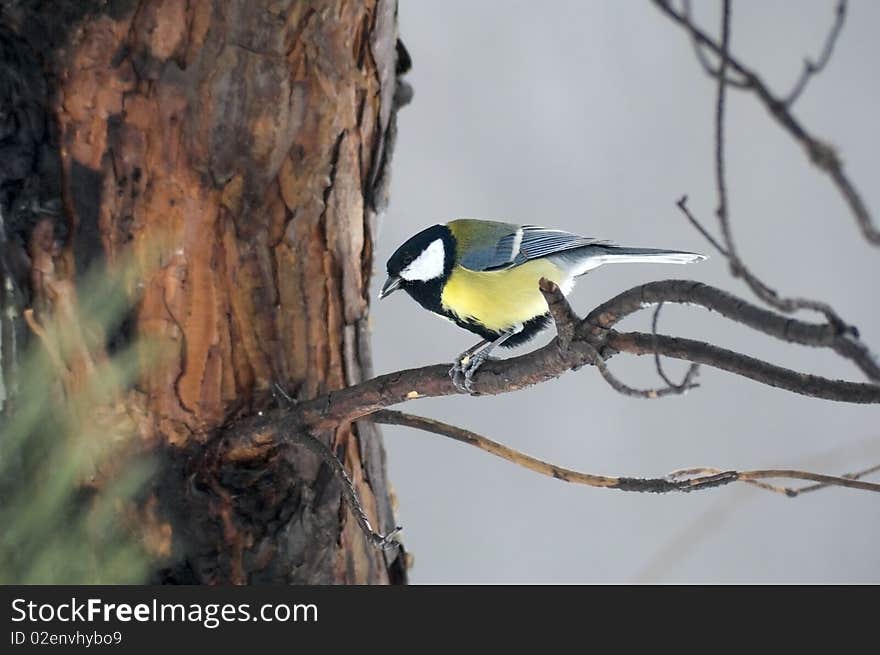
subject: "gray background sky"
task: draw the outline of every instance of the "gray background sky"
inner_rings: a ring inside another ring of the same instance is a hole
[[[542,224],[631,245],[710,251],[673,204],[686,192],[693,210],[711,224],[715,203],[712,157],[714,86],[699,68],[685,34],[645,1],[505,2],[498,0],[427,2],[401,1],[401,34],[413,57],[414,102],[401,112],[391,200],[380,234],[374,295],[384,276],[384,261],[404,239],[427,225],[466,216]],[[880,581],[880,499],[866,492],[829,489],[793,500],[747,488],[732,487],[689,495],[644,495],[579,487],[535,474],[453,441],[402,428],[385,428],[390,474],[398,494],[407,547],[415,554],[412,582],[634,582]],[[686,396],[654,401],[623,398],[589,368],[535,388],[494,398],[442,398],[408,403],[405,410],[453,422],[552,462],[595,473],[656,477],[679,467],[702,465],[743,468],[798,467],[838,474],[880,462],[880,410],[799,397],[708,368],[701,373],[702,387]],[[880,349],[880,310],[876,301],[880,252],[865,243],[835,190],[750,96],[734,92],[729,102],[728,165],[733,223],[740,250],[756,272],[784,292],[830,300],[876,350]],[[880,2],[851,2],[847,24],[830,66],[806,91],[795,111],[811,130],[840,149],[850,173],[876,215],[880,210],[877,175]],[[750,1],[734,4],[734,52],[759,69],[773,88],[786,92],[799,73],[803,56],[817,56],[833,14],[834,2]],[[474,342],[471,334],[432,318],[402,293],[372,307],[376,373],[449,360]],[[826,353],[780,344],[695,308],[665,307],[660,331],[702,339],[803,370],[860,381],[859,372]],[[571,299],[579,313],[636,284],[674,276],[698,279],[752,299],[719,257],[688,267],[649,265],[606,266],[581,279]],[[619,355],[610,362],[613,371],[632,385],[657,386],[651,360]],[[718,20],[717,3],[697,2],[697,17],[715,32]],[[626,328],[650,330],[650,311],[626,321]],[[677,375],[685,366],[670,361],[667,369]]]

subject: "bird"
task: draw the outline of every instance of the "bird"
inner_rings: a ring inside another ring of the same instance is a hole
[[[468,218],[463,218],[425,228],[398,247],[386,263],[387,277],[379,293],[380,300],[401,289],[424,308],[481,337],[481,341],[457,356],[449,373],[459,391],[471,393],[475,373],[497,347],[517,347],[527,342],[549,325],[550,319],[547,303],[539,288],[541,278],[555,282],[566,296],[573,290],[575,279],[602,265],[610,263],[656,263],[687,264],[707,259],[706,255],[676,250],[627,247],[553,228]]]

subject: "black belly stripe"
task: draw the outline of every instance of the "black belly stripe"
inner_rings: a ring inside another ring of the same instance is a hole
[[[549,314],[544,314],[531,319],[525,322],[521,331],[507,339],[502,345],[504,348],[512,348],[523,344],[529,341],[546,328],[550,322],[550,318]],[[484,339],[492,341],[500,337],[503,333],[496,331],[487,329],[478,323],[473,321],[463,320],[456,316],[445,312],[437,312],[450,318],[459,326],[478,335]]]
[[[439,315],[450,319],[460,327],[477,335],[486,340],[493,341],[501,336],[501,332],[490,330],[474,321],[460,318],[452,312],[445,310],[441,305],[442,283],[438,280],[409,284],[406,288],[407,293],[424,308]],[[550,324],[549,314],[543,314],[524,322],[522,331],[512,336],[504,342],[503,347],[510,348],[527,343]]]

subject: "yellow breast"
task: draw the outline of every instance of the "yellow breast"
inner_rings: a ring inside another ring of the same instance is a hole
[[[455,266],[441,294],[441,302],[444,309],[451,311],[463,319],[475,320],[490,330],[500,332],[536,317],[545,314],[548,310],[546,302],[538,287],[539,280],[544,277],[558,284],[563,283],[565,275],[558,267],[546,260],[537,259],[507,270],[479,272]]]

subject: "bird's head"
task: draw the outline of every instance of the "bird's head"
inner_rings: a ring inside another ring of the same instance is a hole
[[[448,227],[444,225],[434,225],[416,234],[399,247],[389,259],[386,266],[388,276],[378,296],[384,298],[399,289],[407,289],[419,285],[442,281],[451,273],[455,254],[455,241]]]

